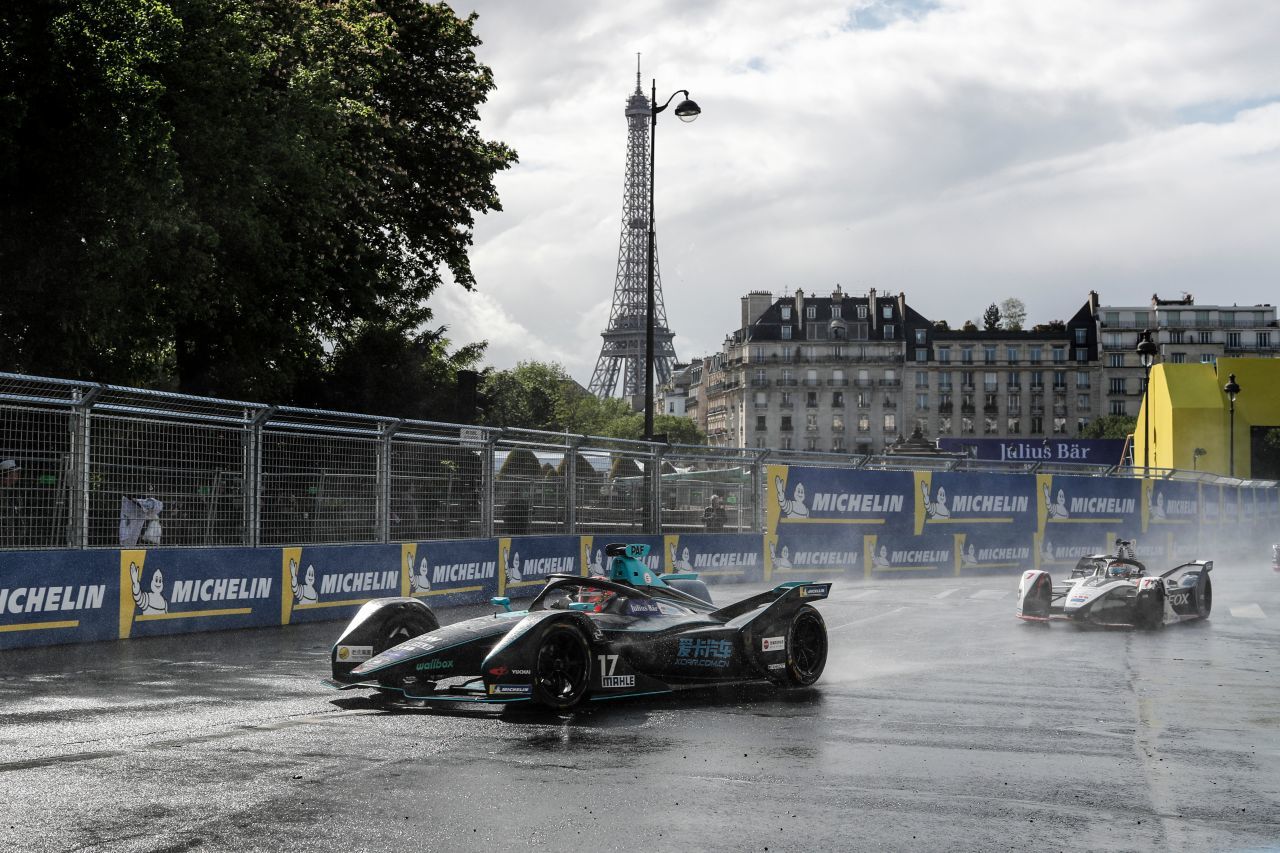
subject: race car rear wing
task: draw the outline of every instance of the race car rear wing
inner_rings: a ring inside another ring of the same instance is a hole
[[[752,612],[762,606],[774,604],[784,600],[793,599],[797,602],[814,601],[827,598],[831,587],[831,583],[816,583],[805,581],[792,581],[778,585],[772,589],[716,610],[709,616],[722,619],[727,622],[738,617]]]

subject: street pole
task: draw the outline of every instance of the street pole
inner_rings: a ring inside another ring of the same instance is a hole
[[[1229,377],[1229,381],[1225,384],[1223,389],[1229,399],[1229,476],[1234,477],[1234,405],[1241,388],[1236,380],[1236,376],[1233,372]]]

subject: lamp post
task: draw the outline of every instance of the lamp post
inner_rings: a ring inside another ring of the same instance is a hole
[[[685,97],[674,109],[676,116],[687,123],[695,120],[701,111],[699,106],[689,98],[688,90],[677,90],[659,107],[656,101],[656,78],[652,83],[650,107],[651,111],[649,197],[647,263],[646,338],[645,366],[646,380],[645,391],[644,440],[653,440],[654,402],[654,370],[655,260],[654,193],[654,162],[656,146],[656,116],[668,107],[678,93]]]
[[[1151,330],[1147,329],[1141,333],[1136,350],[1141,364],[1144,370],[1143,405],[1144,433],[1144,444],[1143,467],[1145,477],[1149,464],[1150,438],[1151,433],[1150,422],[1149,381],[1150,369],[1158,353],[1158,347],[1151,339]]]
[[[1198,460],[1207,454],[1206,448],[1196,447],[1193,451],[1193,472],[1198,470]]]
[[[1229,375],[1229,381],[1223,387],[1223,391],[1227,394],[1229,401],[1229,476],[1234,477],[1234,408],[1236,399],[1241,390],[1234,373]]]

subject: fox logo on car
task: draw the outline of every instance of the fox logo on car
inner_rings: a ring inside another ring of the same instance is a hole
[[[1175,606],[1184,606],[1189,603],[1190,597],[1188,593],[1180,593],[1169,596],[1170,603]]]

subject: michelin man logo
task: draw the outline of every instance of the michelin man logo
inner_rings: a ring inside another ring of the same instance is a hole
[[[874,568],[891,568],[892,565],[886,545],[881,545],[878,551],[873,554],[872,564]]]
[[[779,475],[775,480],[775,487],[778,503],[783,516],[804,518],[809,516],[809,509],[804,505],[805,495],[804,483],[797,483],[791,500],[786,499],[785,486],[782,479]]]
[[[1152,499],[1149,508],[1149,517],[1154,520],[1162,520],[1166,519],[1165,503],[1163,493],[1152,490]]]
[[[775,550],[775,543],[771,541],[769,547],[772,564],[775,569],[792,569],[791,556],[789,546],[784,544],[781,548],[780,552]]]
[[[143,591],[140,580],[141,570],[136,563],[130,562],[130,569],[132,594],[140,615],[162,614],[168,612],[168,604],[163,594],[163,574],[158,568],[152,573],[149,591]]]
[[[966,547],[961,553],[961,564],[964,566],[977,566],[979,562],[976,551],[975,543],[969,542]]]
[[[1063,489],[1059,488],[1057,492],[1057,499],[1055,503],[1050,500],[1050,492],[1048,484],[1043,485],[1043,493],[1048,513],[1048,518],[1068,518],[1070,514],[1067,508],[1065,493]]]
[[[921,481],[920,488],[923,498],[927,518],[950,518],[950,511],[946,504],[947,498],[944,486],[940,486],[937,490],[935,500],[930,502],[928,492],[928,486]]]
[[[678,559],[677,556],[676,546],[672,544],[670,551],[671,564],[674,572],[693,572],[694,568],[691,562],[691,553],[687,545],[682,550]]]
[[[315,587],[316,572],[312,563],[307,566],[303,583],[299,584],[298,573],[298,563],[290,558],[290,578],[291,588],[294,596],[295,604],[312,604],[318,602],[318,594]]]
[[[1054,561],[1055,559],[1054,550],[1051,541],[1047,539],[1045,539],[1042,545],[1041,554],[1042,561]]]
[[[507,583],[517,583],[523,581],[523,575],[520,568],[520,557],[519,552],[512,552],[510,555],[510,560],[505,567]]]
[[[409,575],[411,593],[425,593],[431,591],[431,586],[429,574],[429,566],[426,556],[422,557],[416,571],[413,566],[413,556],[406,553],[406,565]]]
[[[594,576],[606,576],[604,560],[604,554],[602,549],[596,549],[592,558],[589,564],[589,573]]]

